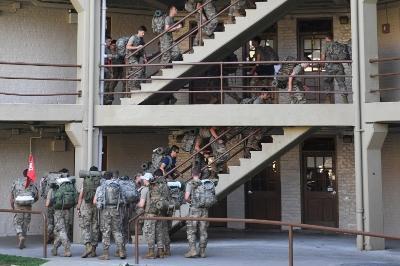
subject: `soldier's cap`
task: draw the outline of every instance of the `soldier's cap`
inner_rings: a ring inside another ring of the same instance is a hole
[[[150,173],[146,173],[142,176],[141,177],[142,180],[146,180],[149,181],[153,179],[153,175]]]

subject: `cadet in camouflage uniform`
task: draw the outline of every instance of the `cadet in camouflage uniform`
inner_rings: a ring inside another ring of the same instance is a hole
[[[172,46],[174,45],[173,36],[173,32],[177,31],[182,28],[182,24],[180,24],[174,27],[172,27],[175,23],[174,18],[177,14],[177,10],[175,6],[170,6],[168,11],[169,13],[167,17],[166,15],[165,22],[165,28],[166,32],[167,30],[169,31],[162,36],[161,35],[160,42],[160,50],[162,54],[161,60],[160,63],[165,64],[171,63],[173,61],[178,60],[181,55],[178,45]],[[167,49],[172,48],[169,50]]]
[[[83,186],[80,192],[77,207],[78,216],[80,217],[80,226],[82,229],[82,236],[83,242],[85,246],[85,250],[81,256],[83,258],[92,257],[96,257],[96,250],[99,239],[100,234],[98,216],[99,214],[95,204],[93,204],[93,193],[90,197],[90,191],[85,191],[84,186]],[[98,171],[98,167],[92,166],[89,171]],[[85,200],[85,204],[81,205]],[[98,188],[94,188],[95,190]]]
[[[137,34],[130,37],[127,44],[126,49],[127,52],[126,57],[127,63],[132,66],[128,68],[127,76],[130,80],[128,81],[128,85],[127,90],[129,91],[138,90],[142,89],[140,85],[142,81],[137,79],[143,79],[145,75],[145,67],[135,67],[132,65],[146,63],[146,59],[144,50],[142,50],[136,54],[132,55],[135,51],[142,48],[145,43],[144,42],[143,38],[147,30],[145,26],[140,26]]]
[[[215,3],[215,1],[211,1],[211,2],[204,6],[203,9],[203,18],[202,20],[204,24],[208,20],[212,19],[210,22],[203,27],[203,31],[208,37],[212,37],[216,28],[218,24],[218,20],[215,16],[217,15]],[[187,0],[186,5],[185,3],[185,8],[188,12],[192,12],[193,11],[201,5],[207,2],[207,0]],[[197,40],[197,44],[198,42],[200,40]]]
[[[329,35],[325,37],[326,43],[322,50],[321,59],[323,61],[333,61],[338,60],[337,56],[340,51],[337,43],[333,41],[333,35]],[[343,92],[341,95],[344,103],[348,103],[348,98],[347,89],[345,81],[345,77],[326,77],[323,81],[327,84],[330,91],[334,91],[334,79],[338,83],[339,90]],[[345,75],[344,67],[342,63],[327,63],[325,67],[326,73],[328,75]],[[328,101],[331,102],[331,96],[333,95],[328,95],[327,98]]]
[[[62,245],[64,248],[64,257],[72,257],[71,250],[71,245],[70,240],[68,236],[71,232],[70,231],[70,224],[72,224],[73,216],[73,208],[69,209],[60,209],[62,210],[54,209],[54,238],[55,236],[53,247],[51,252],[54,257],[58,255],[57,249]],[[50,189],[47,196],[46,203],[47,208],[52,206],[52,202],[54,198],[54,190]]]
[[[23,170],[23,177],[18,179],[14,182],[12,186],[10,200],[12,210],[32,210],[32,204],[37,201],[38,199],[38,190],[36,186],[29,181],[27,175],[28,169]],[[25,242],[31,219],[31,214],[27,213],[15,213],[13,220],[14,227],[16,231],[18,240],[18,247],[21,249],[25,248]],[[31,204],[24,205],[19,204],[15,199],[19,196],[28,196],[32,196],[33,200]],[[26,183],[29,182],[29,185],[26,189]]]
[[[122,234],[121,229],[121,221],[122,223],[119,207],[118,205],[105,205],[100,211],[100,216],[101,222],[100,227],[102,234],[103,251],[103,255],[98,258],[101,260],[109,260],[109,250],[111,243],[111,233],[115,241],[118,254],[121,259],[126,259],[126,252]],[[105,188],[107,180],[115,179],[112,173],[107,172],[104,176],[106,180],[102,185],[97,188],[93,203],[97,205],[97,199]]]
[[[185,255],[186,258],[194,258],[200,255],[201,259],[206,257],[205,251],[207,246],[208,239],[208,235],[207,230],[209,223],[204,221],[187,221],[187,237],[189,244],[189,251]],[[192,171],[192,180],[186,184],[185,201],[189,203],[191,202],[191,197],[194,191],[196,182],[200,182],[200,170],[195,168]],[[189,212],[189,217],[202,218],[208,218],[208,208],[196,208],[191,205]],[[196,249],[196,235],[199,234],[199,244],[200,252],[198,253]]]
[[[292,104],[304,104],[306,103],[306,99],[305,94],[301,92],[305,90],[303,89],[309,89],[303,83],[302,79],[304,78],[295,76],[300,75],[304,75],[304,70],[311,64],[307,63],[302,63],[295,66],[288,80],[288,91],[294,93],[290,93],[289,97],[291,105]]]
[[[163,227],[161,221],[149,220],[145,220],[143,227],[143,233],[148,245],[148,252],[145,256],[145,258],[150,259],[155,259],[158,255],[158,257],[163,258],[165,253],[163,252],[164,246]],[[140,193],[140,200],[138,204],[137,203],[137,208],[141,208],[145,210],[145,217],[153,217],[157,215],[149,213],[150,207],[150,192],[149,190],[150,182],[153,178],[153,175],[150,173],[146,173],[141,177],[144,185]],[[158,252],[157,256],[155,252],[155,247],[156,243]]]

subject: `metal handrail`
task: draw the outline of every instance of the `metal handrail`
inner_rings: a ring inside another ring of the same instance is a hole
[[[81,79],[71,78],[48,78],[38,77],[40,78],[32,77],[16,77],[4,76],[0,76],[0,79],[20,80],[24,80],[41,81],[81,81]]]
[[[52,67],[71,68],[79,68],[83,67],[81,65],[69,64],[58,64],[40,63],[34,63],[20,62],[16,62],[0,61],[0,65],[10,65],[29,66],[35,66]]]
[[[400,72],[396,72],[392,73],[388,73],[374,74],[370,74],[371,79],[372,78],[381,77],[389,77],[400,76]]]
[[[127,225],[128,233],[129,235],[130,233],[130,229],[132,222],[136,221],[138,218],[144,215],[144,212],[143,212],[141,213],[140,213],[131,218],[128,222],[128,227]],[[129,242],[129,236],[128,238],[128,244]]]
[[[400,61],[400,57],[390,57],[392,58],[388,57],[390,58],[372,58],[368,61],[371,63],[382,63],[396,61]]]
[[[168,30],[164,30],[164,31],[155,37],[139,49],[137,49],[125,58],[127,59],[143,50],[148,46],[156,41],[164,35],[169,32],[171,32]],[[175,27],[182,23],[183,22],[188,18],[199,11],[206,5],[212,2],[214,0],[208,0],[207,2],[203,4],[198,8],[190,13],[171,26],[171,28]]]
[[[61,96],[76,96],[80,97],[82,96],[82,92],[81,91],[74,93],[44,93],[40,94],[28,93],[19,93],[1,92],[0,90],[0,95],[12,96],[31,97],[42,97]]]
[[[13,214],[20,213],[25,213],[41,215],[43,220],[43,257],[46,258],[47,258],[47,217],[45,213],[40,211],[25,210],[7,209],[0,209],[0,213],[15,213]]]
[[[268,225],[283,226],[288,227],[288,257],[289,261],[288,262],[289,266],[294,266],[294,257],[293,248],[294,244],[293,240],[294,238],[294,234],[293,229],[295,228],[306,229],[315,231],[330,232],[338,234],[353,235],[360,235],[372,237],[388,239],[395,240],[400,240],[400,236],[391,236],[383,234],[378,233],[336,228],[323,226],[305,224],[297,223],[293,223],[278,221],[255,219],[226,218],[213,218],[191,217],[138,217],[135,221],[135,244],[134,249],[135,259],[135,263],[139,265],[139,238],[137,233],[139,229],[139,221],[145,220],[164,221],[195,221],[218,222],[233,222],[249,224],[255,224]]]
[[[221,90],[197,90],[195,91],[142,91],[120,92],[105,92],[102,94],[107,95],[132,94],[169,94],[173,93],[182,94],[194,94],[199,93],[220,94]],[[268,91],[258,90],[254,90],[248,89],[250,90],[224,90],[223,92],[224,94],[229,93],[266,93],[264,92],[270,93],[289,94],[300,93],[297,91],[288,91],[278,90]],[[334,91],[301,91],[301,93],[306,94],[342,94],[345,92],[336,90]],[[383,90],[398,90],[399,88],[387,89],[380,89]],[[352,90],[344,93],[347,94],[353,94]],[[379,90],[371,90],[371,92],[375,92]],[[266,85],[264,88],[268,88]]]

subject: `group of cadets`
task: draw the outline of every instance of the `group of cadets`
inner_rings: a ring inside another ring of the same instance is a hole
[[[82,231],[81,235],[84,247],[81,258],[96,257],[96,249],[101,236],[103,249],[103,253],[98,259],[105,260],[110,260],[111,235],[115,241],[116,249],[115,256],[122,259],[126,259],[126,246],[131,232],[127,230],[129,219],[138,214],[143,213],[145,218],[159,216],[172,217],[182,204],[189,203],[190,207],[189,217],[207,217],[209,208],[216,202],[214,181],[209,171],[204,171],[203,166],[208,165],[209,149],[199,154],[204,162],[199,162],[197,157],[192,164],[191,179],[185,182],[175,180],[180,173],[175,169],[179,148],[175,145],[168,149],[157,148],[153,152],[152,162],[143,174],[138,174],[133,178],[119,176],[118,172],[101,172],[94,166],[87,171],[80,171],[79,177],[83,179],[82,186],[78,192],[75,187],[76,179],[68,173],[66,169],[50,173],[43,178],[40,183],[40,193],[45,200],[48,220],[48,236],[53,245],[50,253],[54,256],[59,255],[58,249],[62,246],[64,251],[63,257],[71,257],[71,247],[73,216],[75,207],[79,218]],[[163,258],[171,255],[169,232],[173,221],[144,220],[142,231],[148,245],[148,251],[145,257],[150,259]],[[14,210],[31,210],[33,205],[39,198],[39,192],[36,186],[30,182],[25,169],[24,177],[17,179],[12,186],[11,195],[11,205]],[[207,231],[208,223],[200,221],[187,221],[187,237],[189,244],[189,251],[184,255],[188,258],[205,257],[205,250],[207,243]],[[30,220],[30,214],[22,213],[16,213],[14,219],[14,225],[17,233],[18,247],[21,249],[25,248],[25,242]],[[198,150],[204,137],[213,138],[218,138],[219,128],[204,128],[202,135],[198,134],[192,144],[192,150]],[[224,148],[223,141],[212,147],[221,153]],[[198,249],[196,249],[196,234],[200,236]]]

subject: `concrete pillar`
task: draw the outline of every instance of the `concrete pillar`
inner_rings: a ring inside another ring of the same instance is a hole
[[[242,185],[232,192],[227,196],[227,217],[232,218],[240,218],[244,219],[245,217],[245,187],[246,186]],[[227,227],[233,229],[245,229],[245,223],[229,222],[228,221],[227,226]]]
[[[382,156],[381,151],[382,147],[388,132],[388,126],[381,124],[367,124],[363,127],[365,131],[363,141],[363,169],[364,177],[363,175],[364,189],[364,225],[365,231],[369,232],[384,233],[383,197],[382,184],[382,165],[381,160]],[[384,239],[367,237],[365,239],[365,248],[368,250],[376,250],[385,248],[385,243]]]

